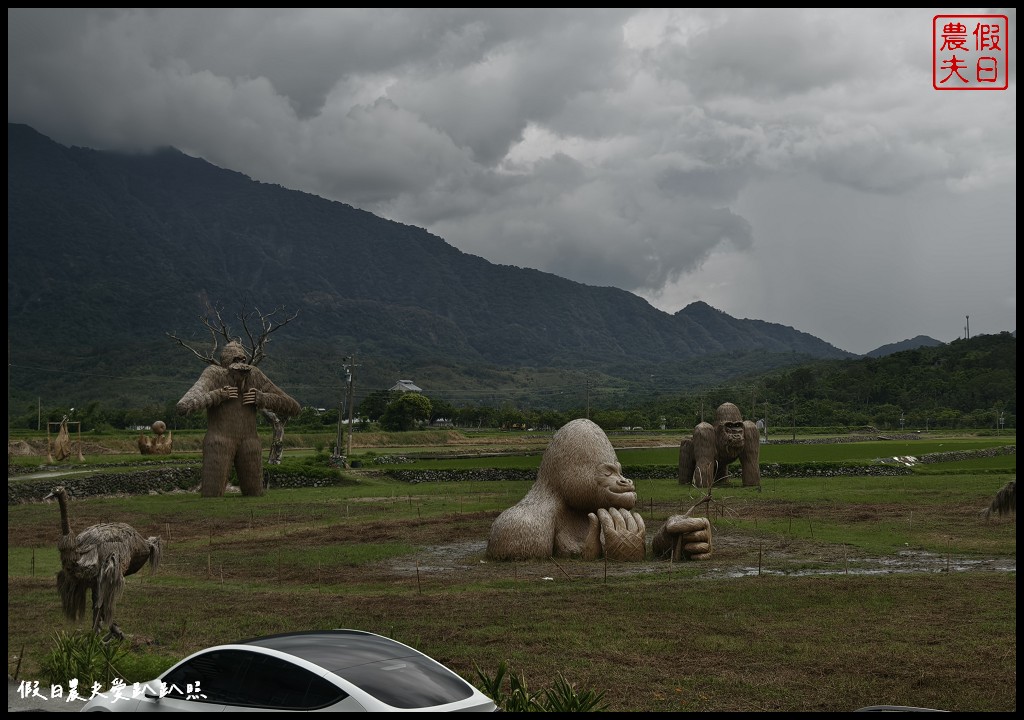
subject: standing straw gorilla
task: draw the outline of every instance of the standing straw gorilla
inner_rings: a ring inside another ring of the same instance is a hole
[[[743,486],[760,486],[759,462],[760,434],[754,422],[743,420],[739,408],[733,403],[725,402],[716,409],[714,425],[703,421],[695,427],[692,437],[684,438],[680,445],[678,479],[680,484],[691,484],[699,488],[708,488],[727,477],[729,464],[738,458],[741,466],[742,482]]]
[[[203,442],[201,493],[203,497],[218,497],[224,494],[233,465],[243,495],[257,496],[263,494],[262,449],[257,429],[257,411],[265,408],[282,417],[294,417],[301,412],[300,404],[279,388],[257,367],[247,364],[246,351],[240,342],[232,341],[223,346],[219,365],[208,365],[192,388],[177,402],[177,413],[184,415],[206,408],[208,415],[208,430]]]

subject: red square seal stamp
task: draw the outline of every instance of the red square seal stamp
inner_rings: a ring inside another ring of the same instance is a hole
[[[1008,88],[1009,59],[1008,54],[1008,17],[1004,15],[935,15],[933,19],[933,87],[937,90],[1004,90]]]

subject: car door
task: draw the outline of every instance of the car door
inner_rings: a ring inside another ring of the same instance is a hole
[[[337,710],[363,710],[344,689],[321,676],[326,672],[321,669],[314,670],[299,659],[292,660],[275,655],[254,652],[246,659],[244,676],[239,679],[238,702],[226,703],[225,712],[241,711],[246,712],[313,711],[326,709]]]
[[[244,676],[246,666],[252,654],[245,651],[229,649],[213,649],[192,656],[170,670],[159,679],[159,687],[153,687],[144,696],[138,708],[138,712],[223,712],[226,704],[240,699],[240,678]]]

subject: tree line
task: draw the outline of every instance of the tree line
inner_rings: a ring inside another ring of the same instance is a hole
[[[717,405],[728,400],[739,406],[745,419],[764,420],[770,432],[773,427],[845,427],[872,426],[884,431],[974,428],[1009,429],[1016,428],[1016,335],[1006,332],[871,358],[820,361],[764,374],[754,374],[693,393],[637,392],[631,395],[595,393],[585,404],[557,409],[530,406],[529,400],[453,403],[442,394],[403,393],[390,390],[370,391],[353,409],[354,427],[399,431],[434,425],[448,425],[461,428],[553,429],[576,417],[589,417],[608,431],[625,428],[688,429],[703,420],[711,420]],[[174,402],[114,408],[97,400],[79,408],[43,407],[25,408],[10,418],[11,429],[46,430],[46,423],[58,423],[64,416],[81,424],[82,432],[147,428],[156,420],[164,420],[171,429],[204,429],[205,415],[177,417]],[[307,407],[287,424],[290,429],[317,429],[338,426],[341,408],[320,409]]]

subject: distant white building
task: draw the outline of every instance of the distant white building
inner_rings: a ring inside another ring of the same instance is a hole
[[[414,392],[419,393],[423,390],[410,380],[401,379],[394,386],[390,388],[390,391],[395,391],[403,393],[408,392]]]

